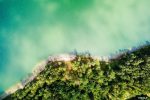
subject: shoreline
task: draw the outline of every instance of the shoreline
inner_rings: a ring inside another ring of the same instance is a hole
[[[61,54],[59,55],[49,56],[46,60],[42,61],[36,65],[35,66],[33,69],[31,74],[26,78],[22,80],[23,81],[17,83],[11,87],[4,91],[4,94],[3,92],[1,96],[0,94],[0,100],[3,99],[13,93],[20,89],[23,89],[25,86],[27,84],[33,80],[37,75],[45,69],[45,67],[49,61],[66,61],[64,62],[69,61],[71,61],[75,59],[76,57],[76,55],[74,54]],[[95,56],[90,56],[94,59],[98,59],[96,60],[104,61],[108,62],[109,61],[109,57],[103,57],[105,56],[101,57]]]
[[[32,71],[32,72],[28,77],[17,83],[11,87],[4,91],[5,92],[0,95],[0,100],[3,99],[13,93],[20,89],[23,89],[25,85],[32,81],[37,75],[45,69],[45,67],[49,61],[69,61],[74,60],[76,56],[75,55],[67,54],[62,54],[60,55],[50,56],[45,60],[41,62],[36,65],[35,66]]]
[[[0,95],[0,100],[3,99],[13,93],[20,89],[23,89],[25,85],[32,81],[37,75],[45,69],[45,67],[49,61],[71,61],[75,59],[76,58],[76,54],[59,54],[61,55],[56,55],[50,56],[45,60],[44,60],[36,65],[35,66],[33,69],[31,74],[26,78],[16,84],[4,91],[5,92]],[[116,55],[114,54],[110,56],[95,56],[89,55],[94,59],[96,59],[100,61],[104,61],[108,62],[113,59],[116,59],[122,55],[126,53],[130,53],[135,51],[143,47],[148,45],[149,44],[145,44],[143,45],[142,45],[137,48],[133,47],[133,48],[126,49],[121,52],[116,54]]]

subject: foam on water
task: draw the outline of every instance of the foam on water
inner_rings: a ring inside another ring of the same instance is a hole
[[[107,56],[114,53],[120,49],[127,49],[131,47],[140,45],[146,41],[149,41],[150,39],[150,0],[111,0],[19,0],[0,0],[0,91],[4,90],[16,83],[23,78],[29,73],[31,72],[35,64],[51,55],[66,53],[76,50],[80,52],[89,51],[92,55],[103,56]]]

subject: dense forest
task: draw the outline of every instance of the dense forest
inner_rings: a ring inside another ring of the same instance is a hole
[[[138,100],[136,99],[143,100],[150,100],[150,49],[150,45],[146,45],[148,46],[144,46],[137,50],[132,52],[126,52],[115,59],[110,59],[108,62],[104,61],[100,61],[91,57],[90,54],[77,54],[76,58],[72,61],[62,62],[64,61],[49,61],[44,70],[31,82],[26,85],[24,89],[21,89],[12,94],[4,99],[5,100],[127,100],[125,99],[134,100]]]

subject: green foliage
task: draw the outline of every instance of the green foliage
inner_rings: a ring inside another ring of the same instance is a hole
[[[41,72],[33,81],[26,85],[24,89],[18,91],[5,98],[7,100],[15,100],[13,99],[22,100],[33,100],[31,99],[40,100],[123,100],[128,99],[137,95],[145,95],[150,94],[150,46],[145,46],[138,50],[131,53],[126,53],[122,55],[116,59],[112,59],[108,62],[100,61],[93,59],[90,55],[86,56],[82,55],[77,55],[76,59],[72,61],[68,62],[63,62],[57,61],[53,62],[49,61],[44,71]]]

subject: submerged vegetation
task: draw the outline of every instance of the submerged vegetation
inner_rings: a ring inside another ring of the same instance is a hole
[[[40,100],[120,100],[136,98],[136,96],[140,95],[144,95],[144,97],[148,99],[150,95],[150,45],[141,48],[135,51],[131,52],[127,52],[121,55],[116,59],[111,59],[107,62],[105,61],[100,61],[97,59],[93,59],[89,54],[83,55],[77,55],[75,59],[71,61],[49,61],[46,66],[44,70],[31,82],[26,85],[25,88],[19,90],[5,98],[4,100],[12,100],[16,99],[25,100],[33,100],[31,99]]]

